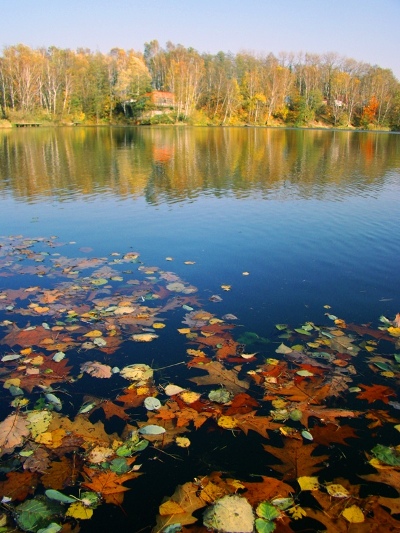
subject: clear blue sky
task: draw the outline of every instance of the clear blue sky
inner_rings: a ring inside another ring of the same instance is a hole
[[[1,3],[0,47],[22,43],[34,48],[52,46],[74,49],[80,47],[89,48],[94,51],[108,52],[114,47],[143,51],[144,42],[157,39],[163,47],[168,40],[204,52],[216,53],[220,51],[237,53],[244,50],[255,53],[304,52],[317,53],[334,52],[344,56],[392,70],[396,77],[400,80],[400,0],[185,0],[14,0]]]

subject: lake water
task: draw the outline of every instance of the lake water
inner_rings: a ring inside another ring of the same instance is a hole
[[[386,133],[258,128],[55,128],[0,130],[0,236],[55,237],[68,248],[70,255],[92,258],[136,251],[145,265],[176,273],[179,278],[197,288],[196,294],[206,310],[218,316],[235,314],[240,331],[250,331],[268,340],[276,335],[276,324],[285,323],[297,328],[308,321],[318,324],[331,324],[326,310],[350,323],[378,325],[381,314],[391,319],[400,311],[400,135]],[[97,513],[101,521],[86,521],[81,531],[102,531],[101,520],[115,520],[121,531],[137,531],[148,526],[163,495],[171,495],[177,482],[183,483],[182,471],[168,462],[154,461],[146,465],[147,480],[152,472],[154,484],[148,484],[149,515],[128,519],[110,504]],[[166,332],[164,344],[151,347],[151,358],[159,367],[183,360],[176,336]],[[231,459],[207,457],[215,469],[229,469],[240,460],[233,446]],[[20,288],[23,279],[16,276],[0,278],[0,289]],[[165,374],[164,380],[184,379],[181,369]],[[274,356],[277,340],[261,350],[263,356]],[[181,316],[174,315],[170,323],[179,327]],[[194,474],[195,466],[188,466],[188,474]],[[0,318],[6,319],[8,310],[3,310]]]

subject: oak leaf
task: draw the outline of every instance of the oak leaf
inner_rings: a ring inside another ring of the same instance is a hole
[[[314,456],[313,453],[317,447],[317,444],[305,444],[301,441],[293,439],[284,440],[284,448],[279,448],[268,445],[263,445],[264,450],[280,460],[282,464],[273,464],[272,468],[283,475],[285,479],[294,479],[303,476],[309,476],[319,471],[324,466],[320,464],[329,459],[329,455],[322,455]]]
[[[323,426],[314,426],[311,431],[314,441],[319,444],[327,446],[331,446],[332,443],[338,443],[346,445],[350,445],[344,440],[350,438],[358,438],[357,434],[355,433],[354,429],[349,426],[339,426],[333,423],[329,423]]]
[[[377,400],[380,400],[387,404],[389,403],[389,397],[393,396],[397,397],[395,391],[391,388],[383,385],[379,385],[375,384],[370,386],[361,384],[359,386],[365,390],[357,395],[357,399],[364,399],[368,401],[368,403],[372,403]]]

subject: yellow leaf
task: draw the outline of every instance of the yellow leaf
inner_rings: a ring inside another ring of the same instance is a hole
[[[177,330],[179,331],[178,332],[182,334],[186,334],[190,333],[191,329],[189,328],[181,328]]]
[[[307,514],[305,510],[301,507],[298,505],[289,509],[288,510],[288,511],[291,515],[292,519],[297,520],[297,519],[301,519],[303,516],[307,516]]]
[[[236,427],[237,423],[236,419],[232,417],[227,415],[223,415],[218,418],[217,423],[219,426],[225,429],[232,429]]]
[[[175,441],[178,446],[184,448],[185,448],[189,447],[191,443],[189,439],[186,437],[176,437]]]
[[[213,325],[214,324],[221,323],[225,322],[222,320],[217,318],[213,318],[209,320],[209,324]]]
[[[369,352],[373,352],[376,348],[373,346],[366,345],[365,347],[365,351],[366,350]]]
[[[226,291],[230,291],[231,289],[231,285],[221,285],[221,288]]]
[[[387,330],[391,335],[396,337],[400,337],[400,327],[392,327],[392,326],[387,329]]]
[[[395,376],[394,372],[390,371],[384,371],[380,373],[382,376],[391,378]]]
[[[12,386],[19,387],[20,385],[21,380],[18,378],[10,378],[5,381],[3,385],[3,388],[8,389]]]
[[[85,506],[82,502],[76,502],[71,504],[65,514],[65,516],[69,516],[78,519],[89,519],[91,518],[93,514],[93,510]]]
[[[266,364],[267,364],[275,366],[279,364],[279,360],[274,358],[268,358],[265,360]]]
[[[340,484],[328,484],[330,485],[326,485],[326,489],[329,494],[333,497],[340,498],[345,498],[350,496],[350,494],[348,490]]]
[[[308,342],[307,345],[312,348],[318,348],[320,346],[320,342]]]
[[[46,306],[37,306],[33,308],[34,311],[40,314],[46,313],[50,308]]]
[[[180,398],[187,404],[191,404],[197,401],[201,396],[201,394],[196,392],[189,391],[185,391],[181,393],[180,394]]]
[[[243,277],[244,276],[248,276],[249,274],[249,272],[245,271],[246,272],[242,272]]]
[[[21,349],[20,352],[21,355],[28,355],[32,352],[32,348],[30,346],[29,348]]]
[[[99,330],[93,330],[83,335],[83,336],[91,338],[95,338],[100,337],[102,336],[102,332]]]
[[[185,261],[184,264],[188,265],[192,265],[196,263],[193,261]]]
[[[314,476],[302,476],[298,478],[297,479],[297,480],[300,486],[301,490],[309,490],[313,491],[319,489],[319,486],[318,477]]]
[[[187,349],[188,356],[189,355],[196,357],[206,357],[206,353],[205,352],[201,350],[191,349]]]
[[[162,516],[184,513],[186,511],[178,503],[172,500],[167,500],[167,501],[160,505],[159,508],[159,514]]]
[[[272,401],[272,404],[275,409],[282,409],[286,406],[288,402],[280,398],[279,398]]]
[[[353,523],[359,523],[364,522],[365,518],[361,509],[356,505],[352,505],[344,510],[342,514],[343,516],[348,522]]]
[[[163,323],[161,323],[155,322],[157,323],[153,323],[153,328],[157,329],[161,329],[167,326]]]
[[[29,363],[33,365],[38,366],[42,365],[44,360],[43,358],[44,357],[39,355],[34,358],[28,361]]]
[[[147,395],[148,395],[150,391],[149,387],[143,386],[139,386],[141,387],[137,387],[136,392],[138,396]]]

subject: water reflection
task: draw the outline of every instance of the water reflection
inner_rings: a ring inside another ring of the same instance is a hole
[[[284,199],[296,197],[334,199],[354,194],[374,195],[390,177],[390,171],[400,169],[400,136],[392,134],[310,130],[247,128],[144,128],[79,128],[74,128],[0,131],[0,191],[21,200],[37,202],[50,197],[59,200],[105,194],[122,198],[143,196],[151,204],[189,201],[203,194],[218,196],[250,197]]]

